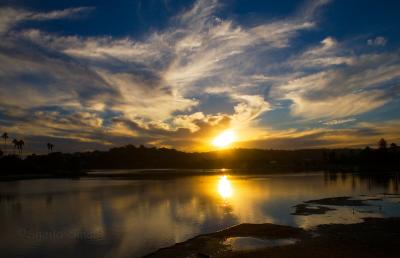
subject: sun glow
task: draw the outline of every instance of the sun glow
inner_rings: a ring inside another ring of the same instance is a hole
[[[222,198],[225,199],[231,197],[233,193],[233,190],[229,180],[228,179],[225,175],[221,177],[218,184],[218,191]]]
[[[213,141],[213,145],[217,147],[222,148],[226,147],[233,143],[235,139],[235,135],[233,131],[229,130],[227,130],[218,135]]]

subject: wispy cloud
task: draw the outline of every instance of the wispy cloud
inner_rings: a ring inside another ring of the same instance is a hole
[[[291,109],[293,115],[311,118],[341,118],[361,114],[380,107],[391,100],[398,95],[398,84],[396,83],[400,76],[400,59],[397,53],[351,55],[337,59],[336,50],[325,58],[325,66],[320,61],[315,72],[303,74],[275,88],[274,93],[284,99],[288,99],[293,102]],[[305,62],[311,64],[315,63],[315,59],[311,58],[311,61],[301,56],[301,60],[295,59],[290,62],[296,64]],[[394,87],[381,87],[387,83],[394,83]],[[335,62],[339,60],[348,60],[345,62]],[[309,50],[304,53],[309,56]],[[319,52],[312,49],[311,52]]]
[[[259,95],[250,95],[244,90],[240,93],[241,85],[235,85],[237,80],[248,75],[248,71],[244,71],[235,63],[241,60],[251,60],[258,51],[264,52],[270,49],[287,47],[289,39],[295,36],[297,32],[314,27],[314,22],[308,20],[313,17],[302,18],[296,17],[283,21],[278,21],[249,28],[244,28],[229,20],[224,21],[213,14],[219,5],[217,1],[198,1],[192,8],[180,14],[174,18],[173,26],[165,31],[153,33],[143,41],[136,41],[130,38],[116,39],[101,37],[81,38],[83,37],[50,35],[36,30],[22,32],[21,36],[45,47],[61,52],[71,57],[76,58],[87,65],[107,82],[110,87],[120,92],[117,110],[126,113],[127,117],[145,116],[151,119],[165,120],[174,110],[185,110],[197,105],[196,94],[206,92],[209,84],[228,84],[233,99],[243,101],[234,109],[252,113],[249,120],[254,119],[259,114],[268,109],[269,104]],[[255,112],[249,110],[249,106],[259,110]],[[252,103],[247,99],[251,98],[258,101]],[[260,46],[260,50],[254,51],[255,46]],[[252,83],[250,78],[246,83]]]
[[[325,68],[330,66],[341,65],[352,65],[355,61],[353,56],[349,52],[344,50],[342,46],[332,37],[327,37],[322,40],[318,46],[309,48],[301,54],[292,59],[291,64],[298,69],[302,69],[305,67],[321,68]]]
[[[325,125],[331,126],[340,125],[356,121],[356,119],[354,118],[348,118],[346,119],[336,119],[328,121],[323,121],[321,122]]]
[[[387,39],[385,37],[379,36],[378,37],[370,39],[367,40],[367,44],[371,46],[385,46],[387,42]]]
[[[94,10],[94,7],[84,7],[70,8],[48,12],[35,12],[27,10],[21,9],[17,9],[10,7],[4,7],[0,9],[0,34],[4,33],[13,28],[17,24],[24,21],[34,20],[39,21],[53,20],[58,19],[71,18],[76,17],[76,15],[80,14]]]
[[[93,10],[92,7],[71,8],[43,13],[11,8],[0,8],[0,111],[10,124],[0,129],[38,136],[66,137],[72,140],[108,145],[123,142],[128,138],[132,141],[176,147],[194,148],[219,131],[231,127],[244,131],[258,131],[250,139],[260,138],[259,144],[273,143],[265,140],[263,131],[272,131],[268,128],[259,126],[260,120],[283,102],[289,110],[291,118],[303,118],[307,120],[326,121],[324,125],[336,125],[350,122],[348,117],[353,117],[378,108],[392,101],[399,93],[400,59],[397,52],[370,53],[365,51],[354,52],[351,46],[330,36],[326,36],[295,51],[291,51],[296,38],[306,31],[312,31],[318,28],[319,12],[329,1],[310,1],[290,16],[272,20],[262,21],[255,25],[244,26],[232,19],[219,17],[218,12],[225,6],[216,0],[198,0],[190,7],[171,18],[165,29],[148,33],[139,40],[129,36],[124,37],[64,35],[46,32],[38,29],[13,28],[19,23],[30,20],[45,21],[68,18]],[[206,111],[200,108],[209,95],[226,97],[230,112],[220,110]],[[300,130],[287,130],[275,133],[274,139],[302,138]],[[384,45],[387,39],[376,37],[368,45]],[[320,128],[314,130],[312,134],[325,135]]]
[[[249,148],[264,148],[264,146],[269,146],[270,148],[281,149],[315,148],[363,148],[367,146],[376,147],[380,137],[383,137],[390,142],[400,142],[400,137],[396,129],[400,124],[400,120],[394,120],[390,121],[377,123],[363,122],[355,123],[354,127],[350,128],[327,128],[297,129],[291,128],[284,130],[265,129],[265,136],[260,136],[257,140],[241,142],[237,146]]]

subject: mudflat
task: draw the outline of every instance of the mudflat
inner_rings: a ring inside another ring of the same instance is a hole
[[[398,242],[400,238],[400,218],[366,218],[362,223],[352,224],[335,224],[321,225],[313,229],[305,230],[298,228],[273,224],[242,224],[217,232],[209,234],[201,235],[181,243],[178,243],[170,247],[164,248],[144,257],[281,257],[350,257],[400,257]],[[225,244],[225,240],[233,237],[251,237],[268,240],[275,239],[298,239],[294,243],[285,245],[269,246],[253,249],[237,250],[233,251],[231,247]]]

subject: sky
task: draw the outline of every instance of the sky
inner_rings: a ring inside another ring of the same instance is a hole
[[[110,148],[127,144],[174,148],[186,151],[206,151],[216,149],[211,143],[216,136],[227,130],[234,131],[236,142],[229,147],[275,149],[332,148],[374,146],[381,137],[400,144],[400,36],[400,1],[360,1],[318,0],[314,1],[184,0],[59,1],[1,0],[0,5],[0,131],[9,133],[10,138],[24,139],[26,152],[46,152],[46,142],[53,142],[56,151],[68,152]]]

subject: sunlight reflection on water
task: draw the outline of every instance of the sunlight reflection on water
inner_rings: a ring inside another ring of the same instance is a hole
[[[222,175],[218,183],[218,191],[222,198],[225,199],[226,199],[232,196],[233,192],[233,190],[231,184],[226,175],[223,176]]]

